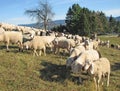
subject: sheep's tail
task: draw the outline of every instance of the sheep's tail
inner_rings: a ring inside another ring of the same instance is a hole
[[[99,50],[97,50],[98,54],[99,54],[99,58],[103,57],[102,56]]]

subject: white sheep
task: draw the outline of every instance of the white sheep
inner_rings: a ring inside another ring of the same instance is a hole
[[[6,31],[1,34],[0,35],[0,41],[2,41],[6,43],[7,51],[9,50],[9,45],[10,43],[14,44],[12,43],[18,44],[19,48],[21,48],[23,40],[23,37],[22,32],[14,31]]]
[[[78,73],[76,74],[81,73],[82,69],[84,66],[86,61],[89,60],[91,61],[96,60],[100,58],[100,56],[98,52],[98,51],[91,49],[89,50],[87,50],[81,53],[81,55],[79,55],[79,57],[73,62],[72,62],[71,66],[73,74],[74,73]],[[81,78],[79,76],[79,82],[81,82]]]
[[[90,73],[91,75],[93,75],[93,79],[94,79],[95,85],[97,90],[98,89],[99,90],[99,85],[102,77],[105,77],[107,75],[107,86],[109,86],[109,77],[110,77],[110,63],[109,60],[107,58],[100,58],[101,59],[95,60],[93,62],[88,62],[86,64],[90,64],[89,69],[88,66],[85,65],[85,70],[88,70],[89,73]],[[97,79],[97,83],[96,83],[96,79]],[[103,86],[103,83],[102,83]],[[98,78],[98,79],[97,78]]]
[[[55,38],[53,42],[54,46],[54,50],[55,54],[58,53],[60,48],[64,49],[68,49],[67,50],[69,53],[72,46],[73,48],[75,45],[75,44],[74,40],[70,39],[66,39],[65,37],[57,38],[59,37]]]
[[[77,59],[80,54],[81,53],[85,51],[85,47],[80,45],[81,46],[76,46],[74,49],[73,47],[70,53],[70,56],[68,58],[66,62],[66,67],[70,67],[73,61],[75,61],[75,59]]]
[[[49,50],[52,51],[53,51],[53,46],[54,48],[53,43],[54,38],[55,40],[55,36],[40,36],[45,44],[46,47],[51,49]]]
[[[36,56],[40,55],[41,57],[41,51],[43,50],[44,55],[46,56],[46,47],[44,41],[41,37],[42,36],[36,36],[31,40],[23,43],[23,48],[29,49],[27,48],[33,49],[33,55],[37,55]],[[39,53],[38,55],[37,51],[38,49]]]
[[[85,45],[86,50],[93,49],[93,44],[95,44],[91,41],[89,41],[88,39],[83,42],[85,42],[84,47]]]

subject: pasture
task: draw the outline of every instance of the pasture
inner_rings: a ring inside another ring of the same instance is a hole
[[[94,81],[86,74],[88,73],[83,72],[82,76],[83,80],[83,84],[79,84],[78,81],[78,76],[73,74],[68,70],[67,70],[65,65],[68,55],[67,53],[64,57],[62,54],[58,55],[50,54],[52,53],[47,53],[47,56],[39,56],[37,57],[32,55],[30,50],[28,51],[25,50],[24,52],[17,52],[18,50],[15,45],[10,47],[10,52],[6,52],[6,50],[4,46],[4,44],[0,43],[0,91],[94,91],[95,89]],[[99,49],[103,57],[107,57],[110,61],[111,65],[110,86],[108,87],[106,87],[106,83],[102,86],[100,86],[101,91],[119,91],[120,89],[120,50],[104,47],[99,47]],[[100,37],[100,39],[105,40],[110,40],[110,43],[116,43],[120,44],[120,38],[114,37]]]

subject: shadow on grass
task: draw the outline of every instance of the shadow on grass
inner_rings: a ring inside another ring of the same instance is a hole
[[[67,69],[65,65],[61,65],[53,64],[54,63],[42,61],[42,63],[40,65],[44,66],[44,68],[40,70],[40,78],[45,81],[53,82],[57,82],[62,83],[67,79],[70,81],[71,81],[78,84],[78,85],[82,83],[79,83],[79,76],[72,75],[72,74],[69,69]],[[82,81],[85,81],[86,79],[86,77],[82,77]],[[85,76],[87,74],[85,73],[86,74],[83,73],[81,74]]]
[[[18,53],[23,51],[20,51],[18,46],[14,45],[9,45],[9,50],[7,50],[6,45],[0,45],[0,50],[6,50],[4,51],[9,52]]]
[[[50,82],[54,81],[59,82],[64,82],[64,80],[69,79],[71,75],[70,76],[70,71],[66,69],[66,66],[64,65],[60,65],[54,64],[50,62],[48,62],[42,61],[41,65],[45,67],[44,68],[40,70],[40,78],[46,81],[50,81]]]
[[[120,63],[119,62],[115,62],[117,63],[113,63],[115,64],[111,66],[111,70],[113,71],[118,70],[120,70]]]

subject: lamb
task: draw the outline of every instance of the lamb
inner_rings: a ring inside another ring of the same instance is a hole
[[[18,44],[19,48],[20,49],[22,45],[23,39],[23,37],[22,32],[14,31],[6,31],[1,34],[0,35],[0,41],[2,41],[6,43],[7,51],[9,51],[9,45],[10,43],[14,43]]]
[[[31,40],[23,43],[23,48],[29,49],[27,48],[33,49],[33,55],[37,55],[36,56],[40,55],[41,57],[41,51],[42,49],[44,54],[46,57],[46,49],[44,41],[41,37],[42,36],[36,36]],[[38,49],[39,53],[38,55],[37,51]]]
[[[96,89],[100,90],[99,89],[99,86],[101,78],[106,76],[107,74],[107,86],[109,86],[109,82],[110,72],[110,63],[108,59],[103,57],[97,60],[95,60],[92,62],[87,62],[87,65],[89,63],[90,65],[88,70],[91,75],[93,75],[93,78],[95,83]],[[85,66],[85,69],[86,71],[88,67]],[[96,80],[98,77],[98,79],[96,84]],[[103,83],[102,84],[103,86]]]
[[[73,62],[72,62],[71,66],[72,70],[72,72],[77,74],[80,73],[81,73],[81,72],[84,67],[86,61],[89,60],[91,61],[96,60],[100,58],[100,56],[98,52],[99,51],[97,51],[93,49],[89,49],[91,50],[87,50],[81,53],[79,57]],[[79,82],[81,82],[81,78],[79,76]]]
[[[71,67],[72,62],[76,60],[80,54],[81,53],[85,51],[85,47],[80,45],[81,46],[76,46],[74,49],[73,47],[70,53],[70,56],[68,58],[66,62],[66,67]]]

